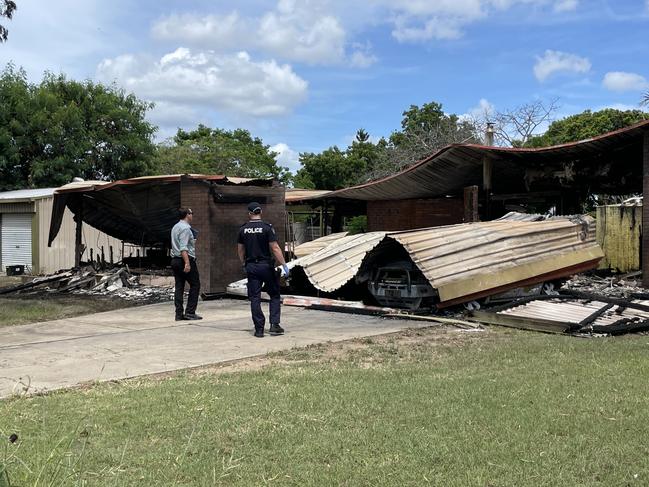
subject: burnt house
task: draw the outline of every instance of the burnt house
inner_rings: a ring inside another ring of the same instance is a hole
[[[187,174],[136,178],[111,182],[84,182],[67,184],[55,192],[49,238],[50,246],[58,234],[66,207],[73,213],[76,224],[76,266],[82,261],[84,248],[80,245],[84,223],[116,238],[139,246],[159,248],[164,256],[170,245],[170,229],[178,221],[177,208],[188,207],[194,211],[193,226],[198,232],[196,251],[203,292],[210,294],[224,292],[228,283],[241,278],[242,273],[236,252],[237,230],[247,219],[247,203],[257,201],[264,206],[264,219],[274,225],[282,246],[285,226],[285,189],[275,180],[238,178],[215,175]]]
[[[511,211],[544,212],[553,207],[559,215],[581,213],[584,205],[592,195],[616,195],[643,194],[649,200],[649,120],[599,136],[577,142],[542,148],[508,148],[468,144],[452,144],[396,174],[352,187],[313,196],[297,196],[294,204],[317,203],[323,206],[333,233],[341,231],[342,218],[346,216],[367,215],[368,231],[398,231],[460,223],[491,220],[502,216]],[[643,234],[642,257],[645,285],[649,287],[649,231]],[[643,208],[643,225],[649,225],[649,204]]]

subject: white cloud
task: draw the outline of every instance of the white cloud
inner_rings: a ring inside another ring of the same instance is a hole
[[[158,61],[142,58],[129,54],[102,61],[97,68],[97,78],[104,81],[116,81],[126,89],[146,99],[178,105],[211,109],[239,117],[268,117],[285,115],[306,98],[308,85],[306,81],[297,76],[289,65],[281,65],[273,61],[254,62],[246,52],[240,52],[233,55],[219,55],[209,51],[194,52],[186,48],[180,48],[165,55]]]
[[[434,1],[426,0],[375,0],[375,4],[381,4],[392,12],[391,16],[394,27],[391,35],[400,42],[424,42],[432,39],[443,40],[450,40],[462,37],[466,26],[496,13],[510,9],[517,6],[539,7],[552,6],[555,13],[560,13],[576,9],[578,5],[578,0],[438,0]]]
[[[470,109],[467,113],[460,115],[460,119],[469,121],[476,120],[481,120],[489,118],[495,113],[495,105],[490,102],[485,98],[481,98],[476,106]]]
[[[622,91],[640,91],[649,88],[649,83],[646,78],[641,75],[634,73],[616,71],[618,72],[610,72],[606,73],[603,79],[603,86],[609,90],[621,92]]]
[[[421,26],[412,25],[403,17],[399,17],[395,23],[395,28],[391,34],[400,42],[423,42],[431,39],[444,40],[452,40],[462,37],[461,22],[437,17],[428,20]]]
[[[536,78],[542,82],[551,76],[558,73],[586,73],[590,71],[591,65],[590,61],[586,58],[573,54],[559,51],[547,50],[543,56],[537,56],[537,61],[533,68]]]
[[[371,44],[368,42],[364,44],[359,43],[355,43],[352,45],[353,51],[349,58],[349,62],[352,67],[366,68],[376,63],[378,59],[372,52]]]
[[[579,4],[579,0],[558,0],[554,5],[554,11],[559,13],[563,12],[574,11],[576,10]]]
[[[270,147],[271,151],[278,153],[276,160],[280,166],[288,167],[290,171],[294,173],[300,169],[299,157],[299,153],[291,148],[285,143],[279,143]]]
[[[158,20],[152,27],[152,34],[156,39],[178,41],[212,50],[223,51],[234,48],[260,51],[281,59],[306,63],[330,65],[343,63],[348,60],[346,53],[347,34],[338,18],[318,6],[308,3],[281,0],[275,9],[256,17],[244,18],[236,10],[226,15],[201,15],[195,14],[171,15]],[[365,67],[371,64],[371,53],[362,53],[364,61],[358,62],[359,55],[351,54],[351,61],[356,60],[355,66]]]
[[[0,22],[10,30],[8,42],[0,46],[2,65],[11,60],[18,66],[24,67],[32,80],[40,80],[44,71],[63,72],[70,76],[83,79],[92,75],[93,63],[87,64],[85,60],[92,57],[99,58],[109,55],[113,48],[128,43],[130,39],[129,34],[121,29],[121,25],[116,21],[122,11],[99,0],[88,0],[81,2],[74,0],[62,0],[55,2],[19,1],[12,20],[2,18]]]
[[[172,14],[155,22],[151,30],[153,37],[159,40],[182,40],[189,43],[206,44],[209,48],[222,50],[239,46],[238,41],[250,36],[246,34],[246,21],[234,10],[228,15],[210,15],[200,16],[189,14]]]

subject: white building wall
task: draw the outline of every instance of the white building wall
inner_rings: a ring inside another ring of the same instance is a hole
[[[75,237],[76,225],[73,218],[73,214],[66,208],[59,233],[50,247],[47,246],[53,203],[53,197],[39,199],[35,202],[38,219],[38,269],[34,269],[34,273],[45,274],[53,273],[61,269],[68,269],[74,266]],[[103,245],[106,261],[109,260],[111,245],[113,249],[114,263],[122,259],[122,241],[114,238],[84,223],[83,225],[82,240],[86,247],[82,260],[89,261],[90,251],[92,247],[95,258],[101,255],[101,250]]]

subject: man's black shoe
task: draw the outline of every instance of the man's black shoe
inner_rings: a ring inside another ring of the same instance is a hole
[[[271,324],[270,329],[271,330],[269,330],[271,334],[282,334],[284,333],[284,329],[278,324]]]
[[[199,320],[204,319],[200,316],[195,314],[196,313],[191,313],[189,314],[185,314],[184,317],[187,320]]]
[[[183,315],[176,315],[175,317],[175,321],[180,321],[187,320],[187,318]]]
[[[262,338],[264,337],[264,333],[263,330],[257,330],[254,332],[254,336],[258,338]]]

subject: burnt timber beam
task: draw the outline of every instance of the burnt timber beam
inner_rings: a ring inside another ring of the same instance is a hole
[[[479,187],[474,185],[475,186],[469,186],[464,188],[464,222],[466,223],[479,221],[478,205]]]
[[[82,252],[83,254],[82,239],[83,213],[83,200],[82,198],[79,205],[79,209],[74,219],[76,223],[75,234],[75,267],[80,267]]]
[[[641,255],[643,276],[642,283],[644,288],[649,288],[649,130],[645,130],[643,137],[643,199],[642,222],[642,246]]]

